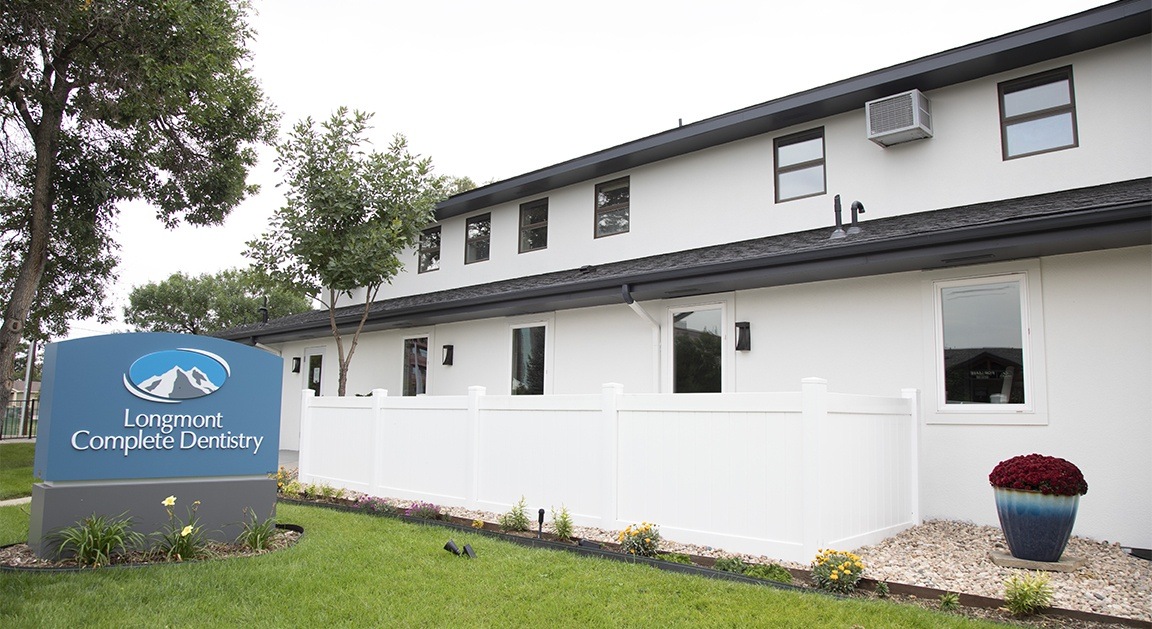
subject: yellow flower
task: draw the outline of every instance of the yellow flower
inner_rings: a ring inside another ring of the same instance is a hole
[[[833,572],[829,575],[831,580],[838,580],[838,573],[834,572]]]
[[[187,536],[192,532],[193,528],[191,525],[187,525],[182,529],[181,534],[182,538]]]
[[[176,499],[175,495],[171,495],[161,502],[163,506],[168,507],[174,506]]]

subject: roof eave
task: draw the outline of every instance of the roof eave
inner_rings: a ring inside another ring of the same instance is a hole
[[[525,291],[513,295],[479,296],[442,303],[392,309],[370,316],[365,332],[611,304],[622,303],[620,287],[626,283],[636,300],[653,300],[820,281],[943,268],[1152,244],[1152,203],[1137,202],[1088,211],[1038,217],[844,245],[838,247],[620,277],[612,277]],[[249,330],[228,338],[243,342],[275,343],[316,338],[330,331],[327,322],[280,329],[267,334]],[[360,315],[354,313],[337,321],[342,331],[352,331]]]

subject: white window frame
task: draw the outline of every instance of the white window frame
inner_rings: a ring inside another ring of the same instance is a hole
[[[674,321],[675,315],[682,312],[718,309],[721,313],[721,393],[730,393],[735,391],[735,375],[734,322],[732,316],[733,309],[732,296],[729,294],[718,297],[712,294],[707,300],[696,297],[669,302],[666,309],[662,334],[663,355],[662,357],[663,369],[661,390],[666,393],[673,393],[675,388]]]
[[[543,395],[550,395],[553,391],[553,358],[555,349],[554,318],[550,317],[517,318],[509,323],[507,335],[507,349],[505,364],[507,369],[503,394],[511,395],[511,384],[513,377],[512,359],[514,354],[513,349],[513,332],[518,329],[534,327],[545,327],[544,386]]]
[[[924,404],[926,424],[1002,425],[1048,425],[1045,359],[1040,264],[1035,259],[1021,262],[930,273],[931,277],[925,280],[925,321],[933,324],[926,327],[926,373],[930,375],[930,385],[926,387]],[[1022,351],[1025,398],[1024,404],[947,404],[945,397],[945,373],[941,292],[945,288],[1007,282],[1019,282],[1021,298]]]

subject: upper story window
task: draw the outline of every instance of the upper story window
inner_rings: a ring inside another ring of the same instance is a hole
[[[547,248],[548,224],[548,198],[525,203],[520,205],[519,233],[519,252],[522,253]]]
[[[824,131],[822,127],[774,139],[776,203],[825,193],[825,160]]]
[[[490,252],[491,226],[491,214],[487,213],[470,218],[466,221],[465,264],[488,260]]]
[[[418,272],[421,273],[439,270],[440,264],[441,226],[436,226],[427,229],[422,232],[419,240],[418,251]]]
[[[624,177],[595,185],[595,237],[599,237],[629,232],[629,222],[630,186],[629,177]]]
[[[1074,97],[1071,67],[1066,67],[999,84],[999,94],[1003,156],[1005,160],[1023,156],[1078,146]]]
[[[776,138],[773,144],[776,161],[776,203],[787,200],[824,194],[824,126],[788,136]]]

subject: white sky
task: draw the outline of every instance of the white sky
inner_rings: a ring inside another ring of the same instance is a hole
[[[681,118],[685,124],[1107,4],[1104,0],[974,0],[934,3],[912,0],[795,2],[739,0],[587,0],[561,3],[536,0],[421,0],[417,2],[366,0],[254,0],[252,66],[267,95],[282,114],[281,128],[287,129],[307,115],[322,120],[340,105],[374,112],[374,139],[382,150],[393,133],[405,133],[411,150],[431,157],[438,173],[470,177],[478,183],[507,178],[676,127]],[[177,270],[194,275],[247,265],[243,244],[260,233],[282,200],[273,166],[274,150],[265,148],[251,178],[263,191],[240,205],[222,227],[164,229],[144,204],[124,205],[120,218],[120,279],[112,291],[118,318],[133,286],[162,281]],[[74,324],[72,338],[128,327],[83,321]]]

